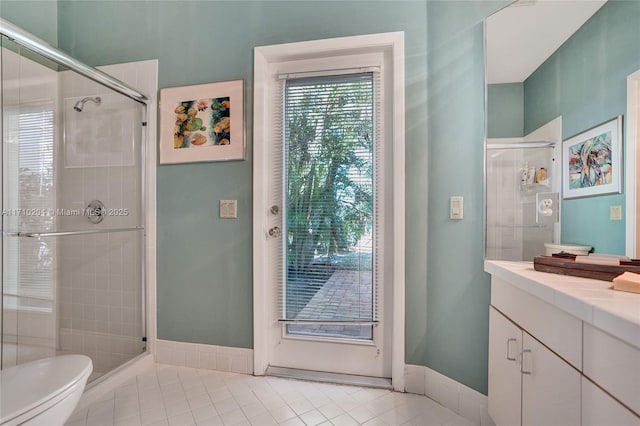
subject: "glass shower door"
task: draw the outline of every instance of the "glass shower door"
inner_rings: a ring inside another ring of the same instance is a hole
[[[3,39],[2,54],[2,222],[2,367],[6,367],[57,354],[80,353],[92,358],[94,370],[91,381],[146,351],[144,276],[145,255],[143,175],[144,171],[143,124],[145,113],[143,105]]]
[[[32,228],[50,232],[56,225],[56,217],[44,214],[46,210],[55,205],[56,196],[55,179],[55,110],[57,99],[57,73],[55,65],[45,60],[38,62],[23,57],[20,50],[15,44],[3,37],[2,42],[2,177],[3,188],[2,197],[2,315],[3,319],[2,366],[5,367],[56,354],[56,317],[55,294],[56,272],[56,241],[45,241],[38,239],[19,239],[8,235],[13,230]]]

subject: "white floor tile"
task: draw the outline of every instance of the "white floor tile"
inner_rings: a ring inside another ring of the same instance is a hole
[[[251,419],[267,412],[267,409],[260,402],[256,400],[257,401],[240,407],[247,418]]]
[[[331,419],[336,417],[344,413],[344,410],[338,406],[335,402],[331,402],[327,404],[318,408],[318,409],[327,419]]]
[[[186,399],[180,399],[176,400],[165,402],[165,407],[167,418],[170,418],[186,412],[191,412],[191,409]]]
[[[374,413],[364,406],[360,406],[348,412],[348,414],[361,424],[366,422],[371,419],[375,417]]]
[[[331,420],[331,423],[335,426],[357,426],[359,423],[354,419],[346,413],[343,414]]]
[[[250,422],[252,426],[270,426],[277,425],[277,423],[273,417],[267,412],[264,412],[264,413],[255,417],[251,418],[249,418],[249,422]]]
[[[159,408],[154,410],[146,411],[141,411],[141,422],[142,426],[145,426],[167,419],[165,411],[163,406]]]
[[[72,414],[65,426],[270,426],[274,425],[297,426],[407,425],[462,426],[472,426],[470,422],[437,403],[423,396],[397,393],[385,390],[321,383],[306,382],[270,377],[256,377],[227,372],[211,371],[157,364],[89,406]]]
[[[141,426],[141,422],[139,414],[135,416],[133,416],[117,419],[115,420],[114,425],[115,426]]]
[[[196,423],[206,421],[204,420],[219,416],[213,405],[209,404],[192,410],[192,413]]]
[[[192,411],[200,407],[206,406],[208,405],[212,405],[212,402],[205,390],[205,392],[206,393],[193,396],[187,396],[187,400],[189,405]]]
[[[305,398],[301,399],[298,399],[293,401],[288,404],[291,409],[298,415],[301,415],[314,409],[314,406]]]
[[[236,425],[246,421],[248,421],[242,410],[238,408],[233,410],[222,413],[220,415],[225,425]]]
[[[327,420],[325,416],[321,414],[318,410],[313,410],[303,414],[299,416],[302,421],[308,426],[315,426],[321,424]]]
[[[292,409],[285,405],[281,407],[270,410],[270,414],[278,423],[282,423],[292,418],[296,417],[295,413]]]
[[[285,426],[305,426],[304,422],[299,418],[298,417],[294,417],[282,423],[280,423],[280,425]]]
[[[224,426],[224,424],[222,420],[219,416],[216,415],[216,416],[205,419],[204,420],[196,421],[196,425],[199,426]]]
[[[169,426],[190,426],[195,424],[195,421],[191,412],[189,411],[178,415],[169,417],[168,420]]]
[[[169,426],[167,419],[164,419],[150,424],[147,426]]]
[[[214,401],[214,406],[219,414],[221,415],[227,412],[231,411],[240,410],[240,407],[234,399],[231,397],[224,400],[218,401]]]

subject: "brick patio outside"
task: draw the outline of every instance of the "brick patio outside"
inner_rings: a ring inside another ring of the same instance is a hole
[[[304,320],[311,320],[346,321],[351,320],[372,321],[372,271],[336,270],[326,282],[297,315],[295,319]],[[333,337],[337,337],[361,339],[372,339],[372,326],[368,325],[299,324],[289,324],[288,329],[289,333]]]

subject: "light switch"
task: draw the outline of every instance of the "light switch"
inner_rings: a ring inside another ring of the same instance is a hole
[[[450,219],[455,220],[463,220],[463,196],[452,196],[450,199]]]
[[[622,220],[622,209],[621,205],[614,205],[610,206],[610,220],[613,221],[618,221]]]
[[[220,200],[219,207],[219,218],[237,218],[237,200]]]

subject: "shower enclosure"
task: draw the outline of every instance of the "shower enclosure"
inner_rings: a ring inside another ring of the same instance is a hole
[[[2,301],[0,358],[1,368],[63,353],[82,353],[92,358],[94,368],[93,380],[145,352],[145,207],[144,203],[146,97],[118,80],[79,62],[5,21],[0,19],[1,45],[0,72],[2,144],[1,157],[2,220],[1,277]]]
[[[486,148],[485,198],[486,202],[486,237],[485,258],[492,260],[533,261],[534,257],[545,253],[544,244],[557,241],[559,237],[559,223],[558,174],[556,160],[556,144],[552,142],[539,142],[495,143],[498,139],[489,139]]]

